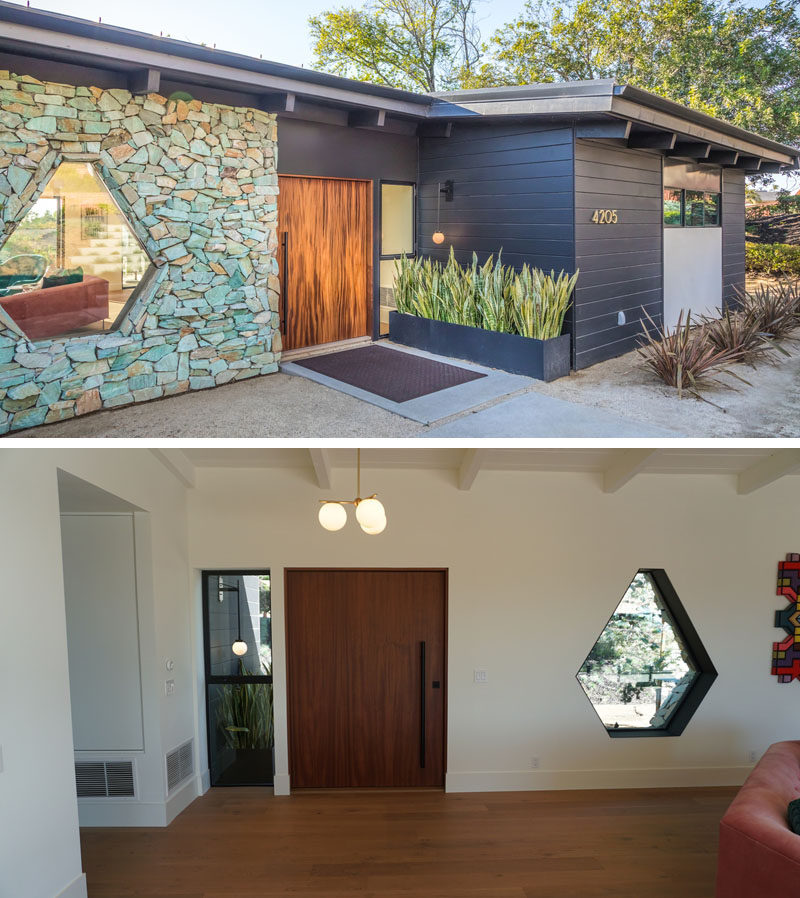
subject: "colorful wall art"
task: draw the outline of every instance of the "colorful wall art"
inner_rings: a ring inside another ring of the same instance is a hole
[[[785,608],[775,613],[775,626],[785,630],[788,635],[786,639],[780,642],[773,643],[772,662],[772,674],[778,677],[778,683],[788,683],[795,679],[800,680],[800,554],[787,554],[786,560],[778,564],[777,594],[784,597],[788,603]]]

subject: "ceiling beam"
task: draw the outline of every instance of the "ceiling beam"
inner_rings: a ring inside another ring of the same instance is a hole
[[[575,123],[575,136],[579,139],[628,139],[631,131],[631,122],[624,120],[608,120],[610,121],[598,122]]]
[[[194,488],[196,484],[196,467],[181,449],[163,449],[151,448],[150,452],[160,461],[162,465],[186,487],[190,489]]]
[[[452,133],[453,123],[449,121],[445,122],[422,122],[417,127],[417,135],[421,137],[440,138],[449,138]]]
[[[692,141],[685,141],[677,140],[672,150],[667,150],[667,155],[701,160],[707,160],[712,149],[712,145],[709,143]]]
[[[629,148],[672,150],[677,142],[677,134],[673,132],[660,131],[662,132],[638,133],[633,133],[629,138],[627,144]]]
[[[272,113],[291,112],[295,111],[296,95],[290,92],[271,92],[260,95],[258,103],[259,109],[264,112]]]
[[[371,110],[353,110],[348,115],[348,126],[354,128],[383,128],[386,120],[386,111],[383,109],[373,109]]]
[[[751,493],[777,480],[786,475],[800,470],[800,449],[781,449],[751,465],[739,473],[737,481],[737,493],[743,495]]]
[[[160,89],[161,74],[159,70],[151,68],[142,68],[133,72],[128,75],[128,87],[131,93],[135,95],[144,95],[152,93],[158,93]]]
[[[488,456],[488,450],[484,449],[465,449],[462,458],[458,471],[458,489],[464,491],[470,490],[480,470],[485,463]]]
[[[736,151],[730,150],[712,150],[707,157],[707,161],[711,163],[723,165],[728,165],[732,166],[736,164],[740,154]]]
[[[658,450],[654,449],[629,449],[616,452],[611,464],[603,473],[603,492],[608,493],[616,492],[640,472],[646,463]]]
[[[309,454],[319,488],[327,490],[331,488],[331,464],[329,452],[323,448],[309,448]]]

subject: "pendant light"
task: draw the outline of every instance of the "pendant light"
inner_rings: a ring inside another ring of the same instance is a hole
[[[360,495],[360,449],[357,449],[357,497],[353,500],[320,500],[321,505],[318,516],[319,522],[324,529],[333,532],[340,530],[344,527],[347,521],[347,514],[344,505],[353,505],[355,509],[355,516],[362,530],[369,535],[377,535],[383,532],[387,525],[387,519],[385,510],[376,493],[362,499]]]
[[[247,643],[242,639],[241,632],[241,611],[239,578],[237,578],[235,587],[224,583],[223,579],[219,577],[219,590],[225,592],[235,592],[237,597],[237,638],[232,645],[232,650],[235,656],[241,657],[246,654],[248,649]]]
[[[442,194],[444,194],[447,202],[452,201],[453,195],[453,180],[448,180],[444,182],[444,187],[440,181],[437,186],[437,225],[436,230],[432,236],[433,243],[439,245],[443,243],[445,239],[445,235],[440,231],[440,207]]]

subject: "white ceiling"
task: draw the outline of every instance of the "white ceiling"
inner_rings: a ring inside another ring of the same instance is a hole
[[[361,454],[362,467],[370,468],[451,469],[458,474],[458,486],[467,490],[482,470],[504,470],[596,473],[603,475],[605,491],[612,492],[624,486],[632,477],[644,474],[719,475],[737,475],[739,492],[748,493],[784,476],[800,473],[800,449],[744,448],[668,448],[646,449],[584,448],[421,448],[400,446],[385,448],[363,448]],[[301,468],[314,470],[322,486],[333,469],[353,469],[356,462],[356,448],[204,448],[161,451],[162,460],[173,470],[180,470],[182,479],[190,486],[195,470],[205,468]]]

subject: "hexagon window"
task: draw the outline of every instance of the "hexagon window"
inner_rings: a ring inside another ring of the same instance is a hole
[[[44,340],[66,335],[90,334],[112,330],[121,319],[137,287],[153,265],[93,165],[86,162],[62,162],[41,194],[0,249],[0,305],[31,340]]]
[[[716,671],[665,572],[664,570],[639,570],[576,676],[588,699],[610,736],[673,736],[681,733],[716,677]]]

